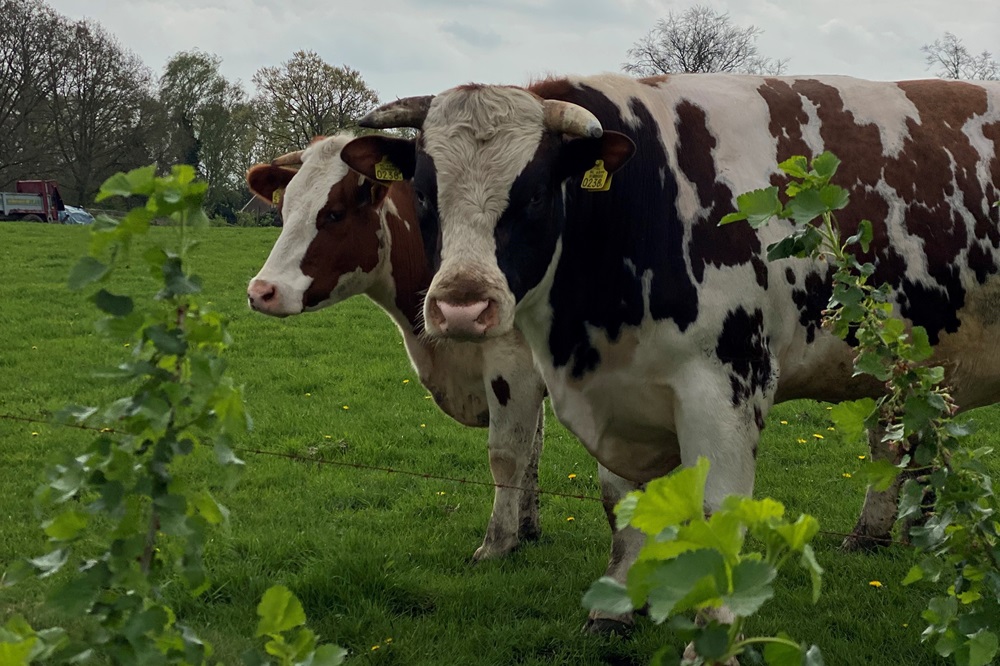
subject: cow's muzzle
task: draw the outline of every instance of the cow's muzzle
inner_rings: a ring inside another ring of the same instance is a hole
[[[261,313],[276,316],[285,316],[290,313],[282,311],[282,300],[278,285],[268,281],[259,279],[255,279],[250,282],[247,292],[248,303],[251,309]]]
[[[486,337],[492,329],[496,328],[500,321],[497,303],[492,299],[458,302],[434,298],[429,298],[427,304],[427,329],[430,334],[456,338],[473,339]]]

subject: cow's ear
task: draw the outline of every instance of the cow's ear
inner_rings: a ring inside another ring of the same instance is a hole
[[[268,164],[257,164],[250,168],[245,176],[249,189],[259,198],[274,205],[279,205],[284,189],[297,172],[296,170]]]
[[[408,180],[412,178],[415,168],[415,142],[412,140],[373,135],[356,138],[343,147],[340,157],[350,168],[374,181],[383,182],[390,182],[394,180]]]
[[[592,168],[598,159],[602,160],[605,169],[612,174],[621,168],[631,158],[635,151],[635,144],[629,137],[622,133],[614,131],[605,131],[600,138],[592,138],[572,139],[564,143],[560,157],[560,170],[563,177],[569,177],[578,175]]]

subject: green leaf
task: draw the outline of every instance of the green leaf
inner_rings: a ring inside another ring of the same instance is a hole
[[[921,326],[914,326],[911,331],[911,339],[913,347],[910,357],[910,360],[917,362],[923,361],[929,358],[933,355],[933,349],[930,344],[928,335],[926,329]]]
[[[274,635],[304,624],[306,619],[301,603],[287,587],[280,585],[274,585],[265,592],[257,609],[257,613],[260,619],[255,636]]]
[[[111,268],[91,256],[83,256],[76,264],[71,271],[68,278],[68,287],[70,290],[77,291],[90,284],[103,278]]]
[[[758,228],[780,213],[782,209],[778,196],[778,187],[772,186],[767,188],[760,189],[740,194],[737,198],[737,204],[738,214],[744,217],[737,219],[747,219],[752,228]],[[723,218],[723,223],[727,223],[726,218],[736,214],[731,214]],[[728,221],[736,221],[734,218]]]
[[[806,544],[803,548],[801,557],[799,562],[801,566],[809,572],[812,584],[812,601],[814,604],[818,601],[821,590],[823,568],[819,565],[814,552],[810,544]]]
[[[88,525],[88,519],[87,515],[74,509],[70,509],[62,513],[55,518],[45,522],[42,525],[45,533],[53,541],[68,541],[73,539]]]
[[[152,193],[155,186],[155,165],[144,166],[125,173],[120,172],[108,178],[102,185],[95,201],[99,202],[111,197],[118,196],[127,197],[133,195],[148,195]]]
[[[765,660],[769,666],[802,666],[804,655],[803,649],[799,646],[790,645],[786,643],[768,642],[765,646],[763,651]],[[778,637],[788,639],[787,635],[781,633]]]
[[[826,151],[812,160],[812,167],[816,174],[824,183],[830,181],[835,174],[842,161],[830,151]]]
[[[700,457],[694,467],[684,468],[658,479],[649,482],[645,491],[638,499],[629,524],[645,533],[654,535],[663,531],[666,527],[680,524],[686,521],[704,518],[704,490],[710,463],[706,458]]]
[[[632,566],[628,573],[627,588],[634,607],[640,607],[648,601],[650,617],[657,623],[662,622],[675,611],[680,612],[714,600],[721,602],[720,590],[728,587],[725,562],[717,551],[709,550],[688,551],[669,561],[641,561]]]
[[[784,506],[779,502],[770,498],[765,498],[758,500],[738,495],[731,495],[724,499],[721,507],[722,511],[731,513],[741,522],[751,529],[759,525],[767,523],[773,519],[780,518],[784,515]]]
[[[805,546],[815,535],[818,531],[819,527],[818,521],[813,517],[804,513],[792,524],[781,525],[775,528],[776,532],[783,537],[785,541],[791,549],[797,552],[802,550]]]
[[[768,600],[775,594],[771,583],[777,574],[775,567],[767,562],[750,560],[743,560],[732,569],[732,592],[725,597],[726,605],[738,616],[746,617],[754,613]]]
[[[906,480],[903,484],[900,493],[898,512],[898,519],[903,520],[911,516],[919,516],[922,512],[921,504],[923,500],[923,488],[916,480],[911,478]]]
[[[608,576],[603,576],[593,583],[583,598],[583,606],[589,609],[601,611],[615,615],[629,613],[634,610],[632,603],[625,586]]]
[[[824,206],[831,211],[845,208],[849,202],[849,193],[845,189],[835,185],[826,185],[820,189],[819,194],[820,199]]]
[[[931,403],[928,396],[920,394],[911,394],[906,400],[904,406],[904,412],[902,416],[902,421],[907,433],[915,433],[919,432],[930,425],[931,421],[942,416],[942,414],[938,407]]]
[[[115,295],[102,288],[91,298],[96,306],[101,310],[116,317],[122,317],[128,315],[133,311],[134,305],[133,301],[130,297]]]
[[[807,159],[803,156],[797,155],[789,158],[778,165],[781,170],[793,178],[800,179],[804,179],[808,177],[809,173],[809,169]]]
[[[845,442],[855,440],[865,433],[867,427],[866,422],[876,410],[876,401],[870,397],[857,400],[842,402],[834,405],[830,411],[830,417],[837,431]]]
[[[719,221],[718,226],[723,226],[735,222],[745,220],[747,219],[747,215],[743,213],[739,212],[735,212],[724,215],[723,218]]]
[[[830,210],[821,197],[820,192],[816,190],[809,189],[801,192],[792,200],[787,204],[787,209],[791,214],[792,219],[797,223],[802,224],[808,224]]]
[[[303,666],[340,666],[345,661],[347,654],[347,650],[338,646],[332,645],[324,645],[317,648],[310,660],[303,662]]]
[[[187,349],[187,344],[183,337],[183,332],[178,329],[167,329],[163,323],[158,325],[147,327],[144,333],[149,341],[153,343],[157,350],[164,354],[178,356],[184,354]]]
[[[206,489],[194,495],[192,499],[193,504],[201,516],[210,524],[217,525],[224,522],[228,517],[228,510],[223,506],[217,502]]]
[[[871,486],[875,490],[880,492],[888,490],[889,488],[902,471],[899,467],[886,460],[875,460],[863,466],[858,475],[866,484]]]
[[[704,658],[710,663],[716,662],[728,652],[729,644],[728,627],[714,622],[700,630],[694,641],[694,647],[698,655]]]
[[[969,656],[968,666],[985,666],[991,663],[998,650],[1000,643],[996,634],[985,630],[981,630],[969,638],[968,644]]]
[[[27,666],[31,663],[33,654],[35,651],[38,641],[37,637],[32,636],[23,640],[14,642],[0,642],[0,664],[7,666]]]

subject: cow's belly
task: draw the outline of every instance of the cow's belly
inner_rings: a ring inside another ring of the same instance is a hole
[[[552,406],[558,418],[584,445],[599,462],[616,474],[634,482],[644,482],[667,473],[680,464],[680,451],[674,424],[675,393],[670,385],[632,367],[613,370],[604,369],[588,374],[581,380],[573,380],[567,368],[549,369],[546,379]]]

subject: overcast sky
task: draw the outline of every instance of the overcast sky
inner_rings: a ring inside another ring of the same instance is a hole
[[[242,81],[250,92],[252,74],[262,66],[279,65],[299,49],[316,51],[327,63],[355,67],[385,102],[401,96],[435,93],[467,81],[520,84],[544,74],[587,74],[619,70],[629,47],[671,10],[678,14],[696,3],[662,0],[46,0],[55,10],[73,19],[89,17],[101,23],[159,75],[167,59],[178,51],[196,48],[221,56],[223,75]],[[720,0],[701,3],[730,16],[740,26],[756,25],[764,30],[757,43],[762,56],[789,59],[787,74],[843,74],[885,80],[931,77],[919,49],[950,30],[973,51],[1000,51],[1000,0]]]

